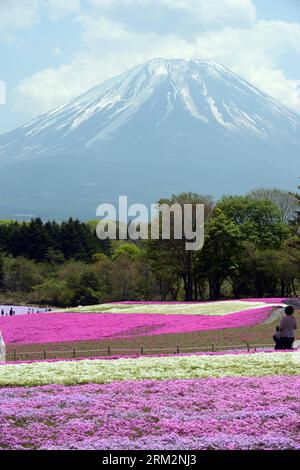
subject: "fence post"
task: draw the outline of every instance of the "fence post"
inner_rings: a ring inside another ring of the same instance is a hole
[[[144,355],[144,349],[142,345],[141,350],[141,355]]]
[[[180,349],[179,345],[177,345],[177,349],[176,350],[177,354],[180,354]]]
[[[44,359],[48,358],[47,357],[47,352],[45,347],[43,354],[44,352]]]
[[[16,350],[15,348],[13,351],[14,362],[16,362],[17,359]]]
[[[248,341],[246,341],[247,351],[250,352],[250,346]]]
[[[108,350],[107,353],[109,357],[111,354],[111,348],[112,347],[108,346]]]
[[[6,361],[6,347],[0,330],[0,362],[5,363]]]
[[[73,351],[73,358],[76,358],[76,348],[74,348]]]
[[[215,352],[215,347],[213,342],[211,345],[212,352]]]

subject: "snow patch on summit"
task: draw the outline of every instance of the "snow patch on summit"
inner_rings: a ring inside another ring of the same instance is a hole
[[[188,87],[185,87],[180,90],[181,97],[186,108],[190,113],[192,116],[200,120],[205,123],[208,123],[208,119],[200,114],[192,98]]]
[[[122,95],[118,95],[110,97],[109,96],[101,98],[99,101],[89,107],[84,111],[78,113],[78,117],[75,118],[70,128],[70,130],[72,130],[78,128],[82,123],[86,121],[93,115],[97,112],[102,110],[104,109],[108,109],[112,107],[118,103],[124,101],[121,96]]]
[[[168,71],[166,66],[164,65],[160,65],[155,68],[154,69],[154,76],[160,77],[161,76],[166,76],[168,75]]]
[[[223,118],[222,114],[217,107],[215,99],[209,96],[207,96],[207,101],[208,103],[212,114],[218,123],[229,130],[232,130],[233,128],[232,124],[225,122],[225,120]]]

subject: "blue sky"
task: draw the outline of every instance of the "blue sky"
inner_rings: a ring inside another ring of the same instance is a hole
[[[272,96],[300,113],[300,0],[0,0],[0,80],[5,81],[7,93],[6,105],[0,105],[0,132],[5,132],[18,126],[38,115],[60,105],[94,85],[137,64],[155,57],[211,58],[223,64]]]

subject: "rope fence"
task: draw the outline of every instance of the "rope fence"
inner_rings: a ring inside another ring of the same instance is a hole
[[[75,348],[68,350],[53,350],[45,348],[40,351],[18,351],[15,349],[10,352],[6,352],[6,360],[16,362],[23,360],[38,356],[45,360],[48,359],[81,358],[93,356],[106,357],[121,355],[125,353],[131,353],[131,355],[135,355],[142,356],[162,353],[179,354],[186,352],[214,352],[230,350],[234,350],[250,352],[262,348],[272,348],[275,346],[270,343],[249,343],[248,341],[242,344],[238,344],[222,346],[212,342],[210,346],[196,347],[198,346],[190,347],[177,345],[172,348],[147,348],[143,346],[136,348],[115,348],[108,346],[104,348],[92,349],[83,349]]]

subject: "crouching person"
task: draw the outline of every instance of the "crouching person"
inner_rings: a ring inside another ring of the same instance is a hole
[[[281,338],[280,327],[278,326],[276,326],[276,331],[273,337],[273,341],[275,342],[275,350],[280,350],[281,348]]]
[[[296,320],[293,315],[294,313],[294,308],[291,306],[287,306],[285,309],[285,315],[281,321],[279,329],[280,331],[280,347],[277,349],[286,350],[292,349],[295,338],[295,331],[297,328],[297,324]]]

